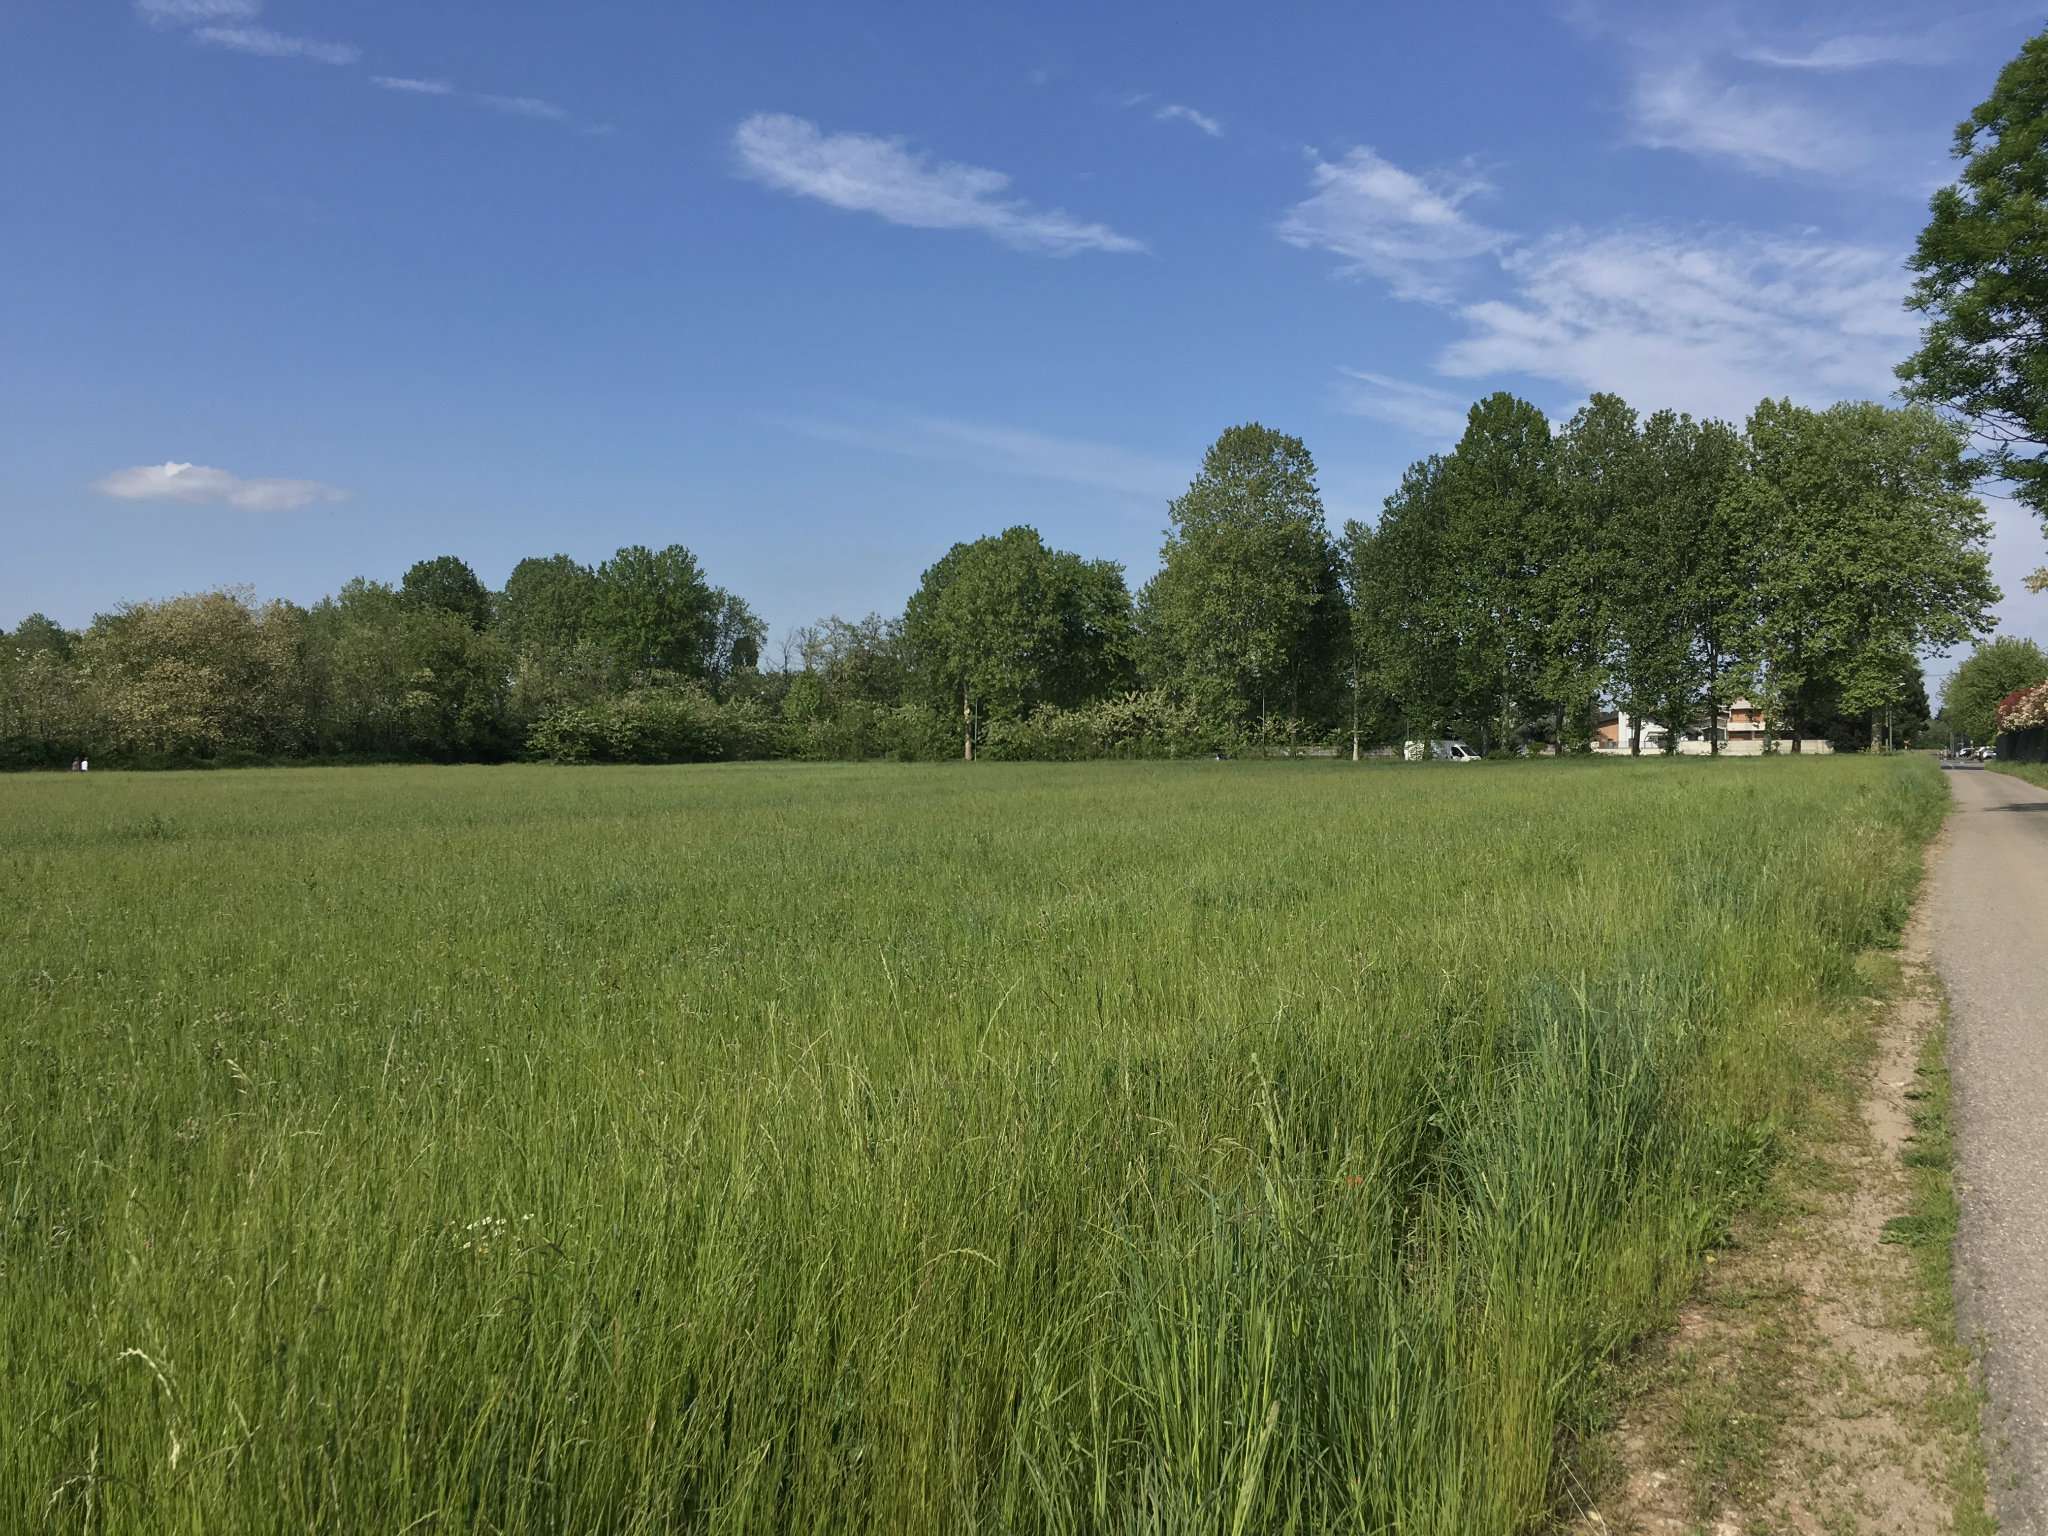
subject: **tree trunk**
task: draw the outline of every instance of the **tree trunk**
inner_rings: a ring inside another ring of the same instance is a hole
[[[967,689],[963,684],[963,736],[964,742],[963,761],[973,762],[972,714],[970,697]]]
[[[1632,757],[1639,757],[1641,753],[1642,727],[1642,722],[1639,716],[1631,715],[1630,720],[1630,753]]]
[[[1880,712],[1874,708],[1870,713],[1870,748],[1873,752],[1882,750],[1883,744]]]
[[[1554,707],[1553,718],[1553,749],[1555,755],[1562,756],[1565,752],[1564,728],[1565,722],[1565,709],[1561,703]]]

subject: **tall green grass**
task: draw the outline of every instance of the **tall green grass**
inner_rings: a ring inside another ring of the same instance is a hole
[[[0,785],[0,1200],[0,1527],[92,1531],[1515,1531],[1549,1509],[1604,1358],[1661,1316],[1762,1166],[1817,1066],[1810,1021],[1853,986],[1855,951],[1895,931],[1945,793],[1923,762],[1830,760],[1439,767],[1330,764],[335,770],[13,780]]]
[[[1997,761],[1987,765],[1991,770],[2005,773],[2041,787],[2048,787],[2048,764]]]

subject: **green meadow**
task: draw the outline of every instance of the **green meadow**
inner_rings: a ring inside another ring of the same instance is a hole
[[[1925,761],[1844,759],[1440,765],[1250,762],[605,768],[459,767],[13,777],[0,785],[0,1529],[102,1532],[1517,1532],[1567,1499],[1575,1437],[1601,1420],[1608,1363],[1669,1311],[1841,1052],[1828,1024],[1859,994],[1857,953],[1897,931],[1947,793]]]

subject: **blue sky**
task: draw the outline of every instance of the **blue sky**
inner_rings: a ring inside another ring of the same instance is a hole
[[[0,624],[38,607],[73,625],[120,601],[232,583],[308,602],[355,574],[394,580],[413,559],[452,551],[496,586],[521,556],[682,541],[781,632],[828,612],[894,611],[947,544],[1028,520],[1057,544],[1125,562],[1135,586],[1154,570],[1166,508],[1220,428],[1254,418],[1304,436],[1319,461],[1331,521],[1372,516],[1408,461],[1452,442],[1471,397],[1509,387],[1561,418],[1593,391],[1740,419],[1761,395],[1884,398],[1913,339],[1903,266],[1932,189],[1951,175],[1950,132],[2042,17],[2014,7],[1834,6],[1623,7],[1590,0],[1435,7],[1366,5],[693,6],[650,0],[571,6],[522,0],[18,0],[0,11],[0,437],[8,442],[0,488]],[[2033,518],[1996,504],[2004,628],[2048,640],[2048,603],[2018,585],[2048,554]]]

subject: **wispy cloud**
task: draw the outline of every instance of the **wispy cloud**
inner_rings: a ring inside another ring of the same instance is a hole
[[[1848,71],[1887,65],[1927,65],[1943,63],[1951,56],[1952,46],[1941,33],[1930,31],[1849,34],[1823,39],[1796,49],[1767,44],[1746,47],[1739,55],[1745,61],[1782,69],[1813,71]]]
[[[249,19],[261,14],[262,0],[135,0],[135,11],[146,20],[163,25],[190,25],[199,23]]]
[[[1645,147],[1730,159],[1756,170],[1821,172],[1851,169],[1867,157],[1862,141],[1802,102],[1751,86],[1718,81],[1697,65],[1645,71],[1636,79],[1628,110],[1632,141]]]
[[[843,446],[1100,490],[1140,500],[1164,500],[1186,481],[1188,466],[1108,444],[1042,433],[1025,429],[912,413],[890,420],[853,422],[805,417],[779,418],[781,425],[806,437]]]
[[[288,35],[253,23],[262,13],[264,0],[133,0],[137,14],[157,27],[188,27],[193,38],[206,45],[257,56],[275,58],[300,58],[336,66],[354,65],[362,56],[356,45]]]
[[[373,76],[370,83],[384,90],[418,96],[455,99],[505,115],[568,126],[574,124],[574,115],[566,108],[545,98],[459,90],[452,81],[441,78]],[[604,135],[613,131],[609,124],[581,126],[578,131],[586,135]]]
[[[197,29],[193,35],[203,43],[256,56],[279,58],[300,58],[335,66],[352,65],[361,58],[361,50],[353,45],[285,35],[264,27],[242,26],[208,26]]]
[[[1634,401],[1741,420],[1766,394],[1824,403],[1844,396],[1885,397],[1893,389],[1891,366],[1910,347],[1914,324],[1901,305],[1906,283],[1895,253],[1816,239],[1775,239],[1740,230],[1633,228],[1600,232],[1566,228],[1509,253],[1502,262],[1512,295],[1469,303],[1459,309],[1468,333],[1445,349],[1437,362],[1440,373],[1465,379],[1512,373],[1557,382],[1575,391],[1612,390]]]
[[[196,505],[224,505],[248,511],[273,512],[296,510],[317,503],[332,503],[347,499],[346,490],[312,480],[276,478],[245,478],[224,470],[190,463],[168,462],[114,471],[94,484],[94,489],[114,498],[136,501],[164,501]]]
[[[257,56],[279,58],[300,58],[335,66],[352,65],[361,58],[361,50],[353,45],[285,35],[264,27],[207,26],[197,29],[194,36],[206,44]]]
[[[1312,154],[1312,193],[1288,212],[1277,230],[1282,239],[1298,247],[1329,252],[1342,259],[1346,275],[1367,274],[1387,282],[1399,298],[1443,302],[1453,294],[1461,265],[1504,246],[1509,237],[1466,216],[1462,205],[1488,187],[1482,178],[1470,173],[1422,177],[1406,171],[1363,146],[1334,163]]]
[[[382,89],[403,93],[433,96],[447,96],[454,93],[454,86],[448,80],[435,78],[418,78],[378,75],[371,77],[371,84]]]
[[[1381,421],[1427,438],[1448,441],[1458,437],[1466,424],[1469,403],[1463,395],[1373,372],[1341,367],[1340,408],[1348,414]]]
[[[1218,120],[1193,108],[1179,104],[1169,104],[1159,108],[1153,115],[1156,120],[1166,122],[1186,122],[1211,138],[1224,137],[1224,129]]]
[[[731,140],[741,173],[770,187],[908,227],[975,230],[1014,248],[1063,256],[1089,251],[1127,253],[1144,251],[1144,244],[1103,224],[1080,220],[1058,209],[1043,209],[1008,194],[1011,178],[1001,171],[935,159],[901,140],[858,133],[823,133],[810,120],[783,114],[757,114],[741,122]]]
[[[362,58],[362,50],[353,44],[288,35],[265,26],[249,24],[262,14],[264,0],[133,0],[138,14],[155,25],[186,28],[199,43],[261,57],[305,59],[336,66],[354,65]],[[447,78],[378,74],[370,77],[370,85],[385,91],[422,97],[458,98],[503,114],[568,126],[576,121],[568,108],[538,96],[461,91]],[[585,134],[610,133],[609,124],[582,127]]]
[[[528,96],[504,95],[488,93],[478,93],[472,98],[480,104],[505,114],[539,120],[565,123],[571,115],[565,108],[544,99]]]

